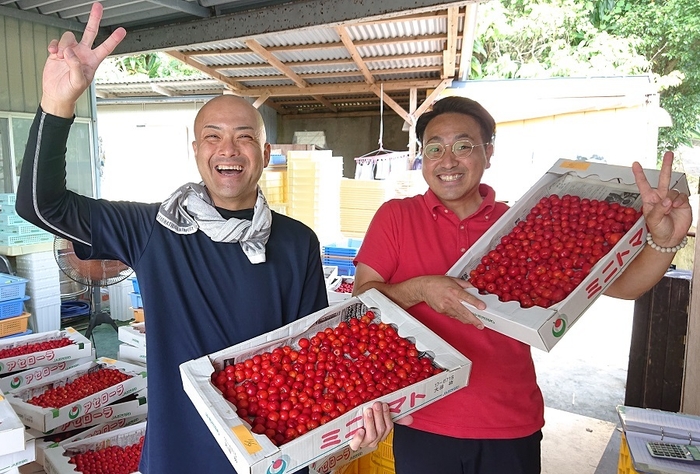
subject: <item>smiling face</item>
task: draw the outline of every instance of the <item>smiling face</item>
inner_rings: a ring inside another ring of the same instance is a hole
[[[479,193],[479,185],[484,172],[490,165],[490,158],[493,152],[493,144],[475,146],[471,154],[465,157],[456,157],[452,151],[452,146],[455,141],[462,139],[468,139],[474,144],[484,143],[479,123],[471,116],[459,113],[449,112],[435,116],[427,125],[423,137],[423,148],[432,143],[439,143],[445,146],[445,154],[438,160],[423,159],[422,166],[423,176],[430,188],[447,208],[453,211],[462,220],[475,212],[481,204],[482,199]]]
[[[257,184],[270,158],[270,145],[266,143],[266,137],[262,118],[257,110],[244,99],[233,96],[219,96],[206,103],[197,114],[194,125],[195,140],[192,144],[201,177],[215,206],[231,210],[249,209],[254,207],[257,197]]]

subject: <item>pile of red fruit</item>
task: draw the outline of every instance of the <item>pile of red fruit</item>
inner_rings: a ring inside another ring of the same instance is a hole
[[[137,472],[143,445],[144,439],[143,435],[137,443],[123,447],[114,445],[95,451],[89,451],[71,456],[69,463],[76,465],[76,470],[85,474],[130,474]]]
[[[503,237],[497,246],[482,257],[481,263],[469,273],[469,282],[483,294],[490,293],[498,296],[500,301],[518,301],[523,308],[538,306],[546,308],[563,300],[580,284],[599,260],[606,255],[642,215],[640,211],[619,204],[567,195],[562,196],[553,195],[543,198],[535,205],[525,219],[518,222],[511,232]]]
[[[349,281],[343,280],[341,284],[339,286],[335,291],[341,293],[352,293],[354,285],[353,281]]]
[[[37,343],[31,343],[19,346],[0,350],[0,359],[20,356],[36,352],[46,351],[56,349],[67,346],[74,343],[71,339],[64,337],[61,338]]]
[[[415,344],[400,336],[392,326],[376,321],[374,313],[368,310],[361,318],[353,318],[333,328],[327,328],[312,337],[299,339],[297,348],[287,345],[231,365],[212,374],[212,381],[226,399],[237,407],[238,416],[249,422],[253,432],[266,435],[274,444],[281,445],[340,416],[347,411],[363,403],[428,378],[443,370],[434,366],[429,358],[420,356]]]
[[[82,375],[66,385],[60,386],[56,386],[45,391],[41,394],[28,400],[27,403],[39,406],[45,408],[58,408],[62,407],[124,381],[132,377],[124,373],[117,369],[103,368]]]

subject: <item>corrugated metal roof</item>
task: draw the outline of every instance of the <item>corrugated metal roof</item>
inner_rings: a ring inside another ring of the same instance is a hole
[[[108,98],[167,95],[207,94],[227,88],[233,93],[254,98],[265,96],[265,103],[281,113],[338,113],[376,110],[380,82],[386,99],[392,98],[402,109],[394,112],[408,115],[409,90],[418,90],[418,104],[434,89],[441,89],[460,76],[460,50],[464,37],[464,17],[476,8],[476,1],[447,2],[436,0],[364,0],[360,3],[323,0],[262,1],[258,0],[171,0],[133,0],[128,3],[105,0],[101,39],[118,25],[127,27],[127,37],[117,50],[134,52],[165,51],[207,75],[203,77],[150,79],[135,77],[116,79],[114,73],[101,75],[95,86],[99,96]],[[29,2],[0,2],[0,15],[21,17],[81,31],[90,11],[90,4],[66,0],[54,0],[41,4]],[[451,66],[449,71],[443,71],[445,56]]]

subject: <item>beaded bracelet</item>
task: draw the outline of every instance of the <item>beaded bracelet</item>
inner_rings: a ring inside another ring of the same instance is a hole
[[[651,233],[647,233],[646,238],[647,244],[652,248],[660,252],[669,253],[674,253],[678,251],[686,246],[688,241],[687,236],[683,238],[683,240],[677,245],[673,247],[662,247],[655,243],[653,240]]]

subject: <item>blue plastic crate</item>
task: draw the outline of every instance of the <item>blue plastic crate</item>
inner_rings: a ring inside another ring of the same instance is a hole
[[[0,302],[9,300],[24,298],[26,289],[27,279],[11,275],[0,273]]]
[[[132,283],[133,288],[134,292],[140,294],[140,289],[138,281],[136,277],[130,277],[129,279]]]
[[[323,246],[323,252],[324,256],[347,256],[354,257],[357,253],[362,243],[362,239],[354,239],[350,238],[343,241],[338,242],[328,245]]]
[[[22,298],[16,299],[0,302],[0,320],[11,318],[21,315],[24,311],[24,302],[30,298],[27,295]]]
[[[132,304],[132,308],[142,308],[143,306],[141,295],[138,293],[130,292],[132,293],[129,293],[131,300]]]
[[[328,265],[337,266],[338,270],[337,274],[343,276],[355,276],[355,267],[352,262],[352,260],[342,260],[323,257],[323,265]]]

